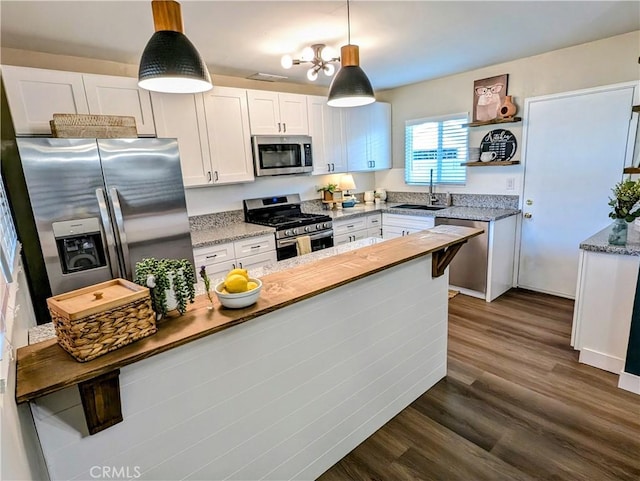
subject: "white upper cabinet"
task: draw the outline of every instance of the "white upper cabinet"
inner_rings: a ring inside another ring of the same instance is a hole
[[[309,127],[309,134],[312,138],[313,174],[323,174],[347,172],[347,155],[343,129],[341,109],[328,106],[326,97],[320,96],[307,96]]]
[[[187,187],[207,185],[211,183],[213,176],[211,167],[203,96],[199,94],[172,94],[152,92],[151,96],[153,107],[156,131],[159,138],[176,138],[178,142],[184,186]]]
[[[2,75],[16,135],[51,135],[50,121],[53,113],[82,114],[89,114],[89,110],[82,78],[82,74],[78,73],[10,66],[2,66]]]
[[[248,99],[251,131],[251,135],[309,135],[307,100],[305,95],[282,93],[268,91],[248,90],[247,95]]]
[[[245,89],[215,87],[204,94],[178,94],[152,93],[152,102],[158,137],[177,138],[180,152],[184,185],[190,187],[243,182],[254,180],[249,128],[248,110]]]
[[[10,66],[2,66],[2,74],[15,129],[17,135],[52,135],[49,123],[54,113],[72,114],[119,115],[135,117],[138,135],[153,136],[155,132],[149,92],[138,88],[136,78],[86,74],[52,70]]]
[[[376,102],[366,106],[343,109],[347,149],[348,171],[371,171],[391,168],[391,107],[389,103]]]
[[[90,114],[105,115],[132,116],[135,118],[137,131],[139,136],[152,136],[156,135],[149,91],[138,88],[137,78],[87,74],[82,75]]]
[[[249,116],[246,92],[244,89],[221,87],[215,87],[204,94],[204,99],[211,163],[214,183],[231,183],[254,181],[253,162],[249,123]]]

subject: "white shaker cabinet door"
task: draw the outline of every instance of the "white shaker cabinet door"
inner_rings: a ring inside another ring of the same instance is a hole
[[[203,98],[202,94],[174,94],[151,92],[157,134],[158,138],[176,138],[178,142],[184,187],[191,187],[211,185],[213,176],[211,167]]]
[[[277,92],[252,90],[248,90],[247,94],[250,116],[250,127],[252,135],[282,135],[282,125],[280,121],[279,102]]]
[[[99,115],[134,116],[137,130],[139,136],[152,136],[156,135],[149,91],[142,89],[138,87],[136,78],[101,75],[83,74],[84,85],[90,114]]]
[[[307,103],[309,123],[309,134],[312,138],[313,175],[346,172],[347,170],[347,159],[345,139],[343,134],[341,110],[327,105],[327,99],[323,96],[307,96]]]
[[[283,125],[283,135],[309,135],[307,100],[305,95],[297,94],[278,93],[279,101],[280,119]]]
[[[82,77],[80,73],[10,66],[2,66],[2,75],[14,126],[17,135],[51,135],[50,121],[54,113],[71,114],[89,114],[88,106]]]
[[[215,87],[211,90],[203,94],[206,114],[207,131],[213,174],[213,184],[246,182],[254,180],[253,161],[251,146],[251,136],[249,124],[249,115],[246,90],[242,89],[225,87]]]

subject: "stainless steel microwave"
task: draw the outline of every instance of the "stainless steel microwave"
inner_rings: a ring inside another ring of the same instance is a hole
[[[311,173],[313,169],[311,142],[311,136],[252,136],[252,145],[254,161],[254,168],[256,176],[266,176],[296,174],[304,174]]]

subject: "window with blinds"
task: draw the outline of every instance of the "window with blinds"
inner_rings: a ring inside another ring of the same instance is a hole
[[[405,183],[416,185],[429,185],[432,171],[434,184],[466,184],[466,167],[460,164],[467,161],[468,153],[468,129],[465,125],[468,121],[468,113],[461,113],[447,116],[405,121]]]
[[[3,281],[7,283],[12,282],[12,275],[18,243],[17,236],[10,210],[2,176],[0,176],[0,269],[4,277]]]

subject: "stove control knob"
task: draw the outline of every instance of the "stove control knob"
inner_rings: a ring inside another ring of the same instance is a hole
[[[323,227],[326,228],[330,228],[331,226],[332,225],[328,222],[327,222],[323,224]]]
[[[285,236],[289,236],[293,234],[294,233],[290,230],[285,230]]]
[[[323,228],[323,224],[321,223],[317,224],[316,224],[315,228],[317,229],[315,230],[321,230]]]
[[[312,226],[308,225],[309,226],[305,226],[304,229],[305,232],[311,232],[312,230]]]
[[[291,231],[293,235],[297,235],[299,232],[297,228],[293,228],[295,229],[291,229],[293,230]]]

